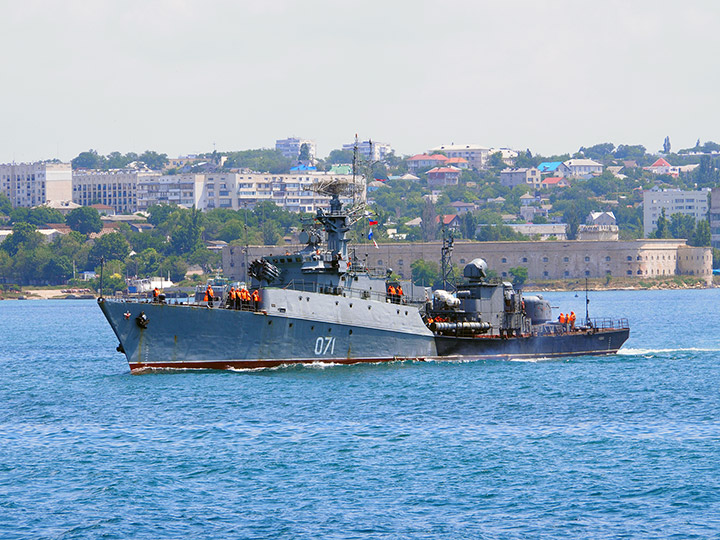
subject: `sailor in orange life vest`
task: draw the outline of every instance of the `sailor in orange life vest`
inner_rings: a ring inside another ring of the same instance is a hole
[[[241,309],[248,309],[249,307],[250,295],[246,288],[242,287],[239,294],[240,296],[241,305]]]
[[[153,291],[153,302],[158,302],[159,300],[159,290],[156,286]]]
[[[387,295],[389,298],[391,303],[395,303],[395,299],[396,291],[395,287],[392,285],[388,285],[387,291]]]
[[[253,291],[252,296],[253,306],[255,311],[258,311],[260,302],[260,296],[258,291],[257,289]]]
[[[235,307],[235,299],[236,295],[234,286],[231,286],[227,299],[227,308],[232,309],[236,308]]]
[[[204,299],[207,303],[208,307],[212,307],[213,305],[214,296],[214,292],[210,284],[208,284],[205,294]]]
[[[575,326],[576,316],[573,310],[570,314],[569,317],[569,323],[570,329],[571,331],[575,329]]]
[[[401,284],[400,286],[400,283],[396,289],[397,296],[396,299],[397,299],[396,303],[398,303],[398,304],[402,302],[402,298],[404,294]]]
[[[561,329],[564,330],[565,328],[566,318],[565,314],[561,313],[560,314],[558,320],[560,324]]]

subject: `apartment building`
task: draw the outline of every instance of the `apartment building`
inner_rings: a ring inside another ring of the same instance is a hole
[[[363,159],[371,161],[381,161],[394,152],[390,144],[386,143],[368,140],[368,141],[357,142],[358,153]],[[344,144],[342,148],[344,150],[353,152],[356,144],[355,142],[347,144]]]
[[[72,199],[72,172],[70,163],[56,163],[34,162],[36,163],[0,164],[0,192],[4,193],[10,200],[13,207],[32,207],[45,204],[49,201],[68,201]]]
[[[720,248],[720,188],[716,187],[711,189],[711,201],[710,205],[709,216],[711,231],[711,245],[715,248]]]
[[[316,144],[313,140],[291,137],[286,139],[276,140],[275,148],[285,157],[292,160],[294,165],[298,160],[303,143],[307,145],[309,152],[309,159],[310,163],[314,163],[316,158]]]
[[[137,198],[138,185],[142,181],[159,177],[159,173],[143,170],[129,169],[121,170],[77,170],[72,172],[72,199],[74,203],[84,206],[88,206],[98,203],[112,207],[116,213],[132,213],[138,211]]]
[[[138,209],[143,211],[156,204],[174,204],[186,207],[195,207],[202,210],[221,208],[233,209],[250,208],[263,201],[270,201],[289,211],[298,212],[316,212],[318,208],[329,209],[329,198],[316,192],[312,187],[321,180],[336,179],[352,180],[352,175],[342,175],[310,171],[297,174],[281,174],[248,172],[221,172],[201,174],[164,175],[159,177],[146,179],[138,184]]]
[[[709,188],[696,191],[684,191],[677,189],[669,189],[661,190],[655,187],[643,192],[643,215],[644,233],[646,237],[657,228],[657,220],[664,208],[667,220],[676,213],[692,216],[697,221],[707,218],[709,205],[708,199],[710,194]]]
[[[469,163],[470,167],[477,170],[485,168],[490,152],[489,148],[471,144],[461,145],[449,144],[451,145],[442,145],[434,148],[429,152],[434,154],[440,152],[444,153],[448,158],[464,158]]]

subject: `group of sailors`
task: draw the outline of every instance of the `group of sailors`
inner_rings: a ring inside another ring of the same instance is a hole
[[[559,318],[558,316],[558,321],[562,328],[566,331],[574,331],[575,329],[576,316],[573,310],[568,314],[560,313]]]
[[[239,287],[236,289],[232,286],[228,294],[226,301],[226,306],[228,309],[247,310],[252,310],[256,311],[259,309],[260,301],[260,295],[258,290],[256,289],[251,293],[244,287]]]
[[[400,304],[402,301],[404,293],[401,285],[394,286],[390,283],[387,288],[387,296],[391,303]]]

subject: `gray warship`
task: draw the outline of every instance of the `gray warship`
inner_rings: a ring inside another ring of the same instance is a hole
[[[587,319],[577,326],[553,321],[550,303],[539,296],[524,296],[509,283],[488,281],[485,262],[478,257],[464,267],[463,278],[453,291],[443,289],[416,295],[397,294],[403,284],[392,279],[391,271],[373,272],[349,250],[347,234],[355,223],[367,216],[363,197],[355,196],[364,189],[354,181],[321,184],[318,189],[331,197],[328,213],[318,209],[314,226],[300,234],[305,246],[295,253],[264,257],[249,264],[252,289],[258,290],[258,302],[229,302],[225,294],[216,302],[169,303],[161,297],[151,302],[104,298],[101,293],[98,303],[118,339],[118,351],[124,353],[132,371],[159,369],[253,369],[295,364],[328,363],[346,364],[411,360],[544,358],[583,355],[604,355],[616,353],[629,336],[628,320]],[[443,245],[443,274],[447,273],[452,242],[451,238]]]

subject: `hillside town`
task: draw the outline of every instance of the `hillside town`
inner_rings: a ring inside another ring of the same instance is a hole
[[[467,144],[442,144],[411,155],[397,156],[391,144],[370,140],[349,142],[320,159],[314,140],[292,137],[277,140],[274,149],[206,153],[172,158],[154,152],[100,155],[92,150],[80,154],[68,164],[55,160],[0,165],[0,284],[31,285],[79,284],[96,278],[100,259],[106,260],[119,291],[132,279],[163,275],[176,281],[218,272],[244,281],[246,259],[296,249],[300,232],[318,211],[327,211],[329,198],[313,188],[320,182],[352,179],[356,173],[367,177],[368,224],[352,232],[356,248],[369,266],[390,269],[399,277],[430,286],[436,278],[442,234],[455,238],[455,262],[461,266],[479,255],[487,260],[495,278],[537,282],[567,279],[646,279],[688,275],[707,285],[720,263],[720,201],[719,144],[709,142],[673,153],[667,137],[660,152],[650,153],[644,147],[606,143],[580,148],[577,153],[541,157],[525,150]]]

